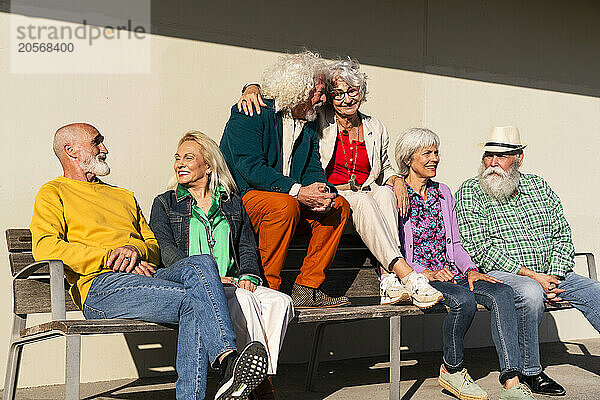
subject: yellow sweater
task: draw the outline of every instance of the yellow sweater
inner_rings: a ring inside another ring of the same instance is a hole
[[[143,259],[157,266],[160,259],[158,243],[146,221],[132,192],[106,184],[98,180],[94,182],[85,182],[71,179],[61,176],[43,185],[36,196],[31,224],[33,255],[36,260],[59,259],[65,263],[65,275],[71,286],[70,292],[75,304],[81,309],[94,278],[101,273],[111,271],[106,265],[107,259],[113,250],[124,245],[134,245]]]

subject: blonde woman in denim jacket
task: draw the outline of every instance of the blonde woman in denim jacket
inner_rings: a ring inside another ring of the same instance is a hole
[[[258,341],[265,345],[269,356],[268,375],[276,374],[279,353],[288,324],[294,315],[292,300],[288,295],[262,286],[260,268],[252,225],[244,208],[236,186],[216,143],[203,133],[192,131],[187,133],[180,139],[174,161],[175,183],[174,188],[156,197],[152,208],[150,225],[159,243],[163,265],[168,266],[183,258],[199,254],[210,254],[215,258],[224,288],[236,336],[236,346],[241,349],[248,341]],[[253,392],[253,399],[274,399],[272,384],[269,378]]]

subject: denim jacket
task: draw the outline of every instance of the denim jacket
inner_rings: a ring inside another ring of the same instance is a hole
[[[174,190],[170,190],[155,197],[152,207],[150,221],[150,226],[159,243],[162,264],[167,267],[180,260],[189,256],[189,227],[192,213],[193,197],[189,194],[179,197]],[[230,244],[238,276],[247,275],[255,276],[260,279],[260,272],[256,244],[252,226],[240,196],[235,193],[228,195],[223,193],[219,200],[219,205],[230,227]]]

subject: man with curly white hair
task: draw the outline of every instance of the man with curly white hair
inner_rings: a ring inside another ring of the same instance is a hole
[[[385,125],[375,117],[361,112],[360,107],[366,101],[367,89],[367,75],[361,71],[358,61],[349,58],[330,63],[327,67],[328,85],[330,102],[318,110],[319,146],[322,166],[329,183],[335,185],[339,192],[350,204],[352,222],[359,236],[381,265],[380,286],[381,304],[392,304],[409,301],[421,308],[428,308],[443,300],[442,294],[429,285],[427,278],[413,270],[402,255],[398,228],[398,215],[406,215],[409,205],[407,187],[402,177],[395,172],[388,157],[389,136]],[[243,89],[242,96],[238,102],[238,109],[251,116],[254,108],[259,115],[262,104],[261,89],[258,85],[250,84]]]
[[[271,288],[279,290],[281,283],[280,273],[286,258],[289,244],[296,230],[311,233],[307,254],[292,289],[292,297],[296,308],[341,306],[350,303],[346,296],[332,297],[321,291],[320,286],[325,280],[325,272],[333,260],[350,211],[349,203],[342,197],[337,197],[335,186],[328,185],[320,160],[315,110],[325,102],[325,66],[323,60],[316,54],[309,52],[281,56],[277,62],[264,71],[261,84],[263,90],[265,107],[259,115],[247,116],[234,105],[222,137],[220,147],[242,194],[242,199],[253,226],[258,235],[258,247],[266,280]]]

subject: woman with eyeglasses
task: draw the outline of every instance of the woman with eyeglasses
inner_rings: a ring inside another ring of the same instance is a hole
[[[262,286],[259,263],[253,229],[240,197],[234,180],[216,143],[209,137],[197,131],[189,131],[180,140],[174,158],[175,177],[171,185],[172,189],[156,197],[152,207],[150,224],[160,247],[162,264],[167,267],[181,259],[200,254],[210,254],[215,260],[223,284],[236,337],[236,345],[240,350],[250,341],[260,341],[268,351],[268,375],[275,375],[277,368],[278,356],[288,324],[294,315],[292,300],[288,295]],[[272,383],[269,378],[256,388],[250,399],[274,399]]]
[[[377,119],[359,111],[360,106],[366,100],[367,88],[367,75],[361,71],[358,62],[350,59],[331,63],[328,73],[329,103],[319,109],[320,143],[321,162],[328,180],[351,205],[353,223],[362,240],[384,268],[380,281],[381,304],[392,304],[412,299],[412,303],[422,308],[429,308],[443,299],[442,293],[430,286],[426,277],[415,272],[404,259],[400,250],[398,227],[398,209],[404,214],[408,209],[408,199],[404,180],[394,172],[388,157],[389,136],[385,126]],[[258,85],[247,85],[237,107],[249,114],[253,105],[259,113],[262,101]]]

